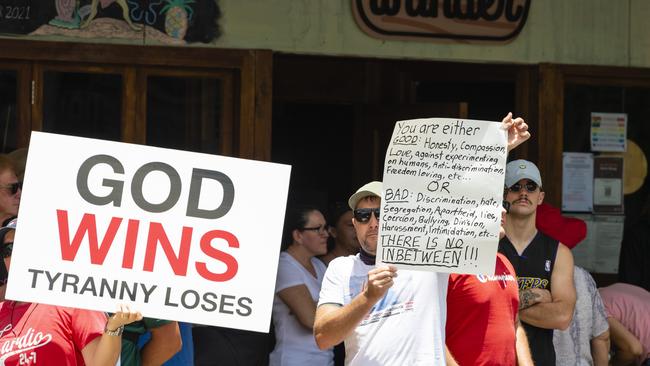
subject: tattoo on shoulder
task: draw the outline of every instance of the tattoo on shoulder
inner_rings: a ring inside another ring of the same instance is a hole
[[[520,292],[519,299],[520,297],[519,306],[519,310],[525,309],[537,303],[537,299],[541,296],[540,295],[533,292],[529,289],[528,290],[524,290]]]

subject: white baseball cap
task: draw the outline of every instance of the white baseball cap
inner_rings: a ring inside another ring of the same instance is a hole
[[[348,201],[349,206],[352,210],[356,209],[358,202],[362,199],[369,196],[374,196],[381,197],[382,191],[382,181],[372,181],[359,188],[353,195],[351,195]]]
[[[516,183],[523,179],[528,179],[534,182],[541,187],[542,185],[542,181],[541,176],[539,170],[535,164],[529,161],[520,159],[509,162],[506,166],[505,182],[506,187],[511,187]]]

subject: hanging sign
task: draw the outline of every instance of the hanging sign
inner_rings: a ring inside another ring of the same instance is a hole
[[[448,40],[465,43],[469,41],[487,41],[506,42],[511,40],[519,34],[525,25],[531,3],[531,0],[493,0],[489,1],[449,0],[442,1],[430,0],[353,0],[352,4],[354,17],[357,24],[364,32],[373,37],[383,39],[438,40]]]

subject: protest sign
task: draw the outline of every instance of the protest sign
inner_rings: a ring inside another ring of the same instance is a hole
[[[6,297],[10,299],[113,312],[119,303],[129,304],[148,317],[266,332],[269,328],[290,171],[291,166],[219,156],[75,137],[32,132]]]
[[[401,121],[397,122],[386,154],[377,257],[378,262],[393,264],[400,268],[457,273],[494,274],[495,260],[501,216],[507,151],[506,131],[497,123],[484,121],[432,118]]]

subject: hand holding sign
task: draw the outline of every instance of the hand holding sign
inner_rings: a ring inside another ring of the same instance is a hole
[[[368,279],[365,290],[369,298],[373,303],[381,299],[388,290],[393,284],[393,278],[397,276],[397,268],[391,265],[389,266],[380,266],[369,271],[368,274]]]
[[[107,331],[114,331],[124,326],[132,323],[136,321],[142,320],[143,316],[139,311],[132,311],[129,305],[123,304],[119,304],[117,312],[110,316],[107,322],[106,327]]]

